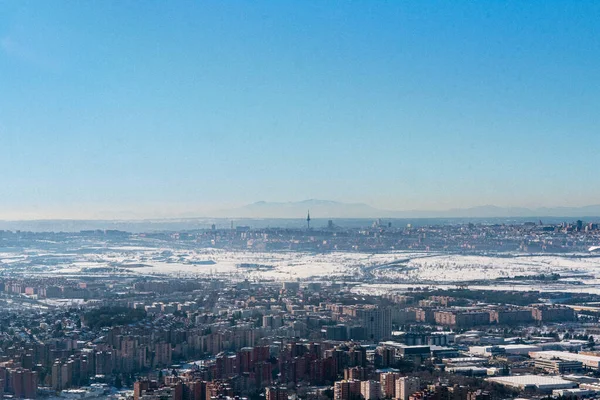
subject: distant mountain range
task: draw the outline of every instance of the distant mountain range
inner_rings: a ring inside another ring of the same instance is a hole
[[[582,207],[525,208],[521,207],[501,207],[490,205],[465,208],[457,208],[436,211],[426,210],[415,210],[399,211],[378,209],[363,203],[347,203],[328,200],[311,199],[297,202],[270,202],[262,201],[254,203],[235,209],[217,211],[210,217],[261,218],[304,218],[309,210],[312,218],[499,218],[522,217],[585,217],[600,216],[600,205],[593,205]]]
[[[310,199],[296,202],[273,202],[259,201],[239,208],[228,210],[223,210],[216,212],[214,216],[219,217],[254,218],[291,218],[306,217],[309,210],[314,217],[323,218],[368,218],[382,216],[383,211],[372,207],[363,203],[345,203],[327,200]]]

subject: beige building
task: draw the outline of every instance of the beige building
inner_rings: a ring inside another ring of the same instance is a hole
[[[396,391],[395,400],[408,400],[410,395],[420,390],[420,379],[417,377],[401,377],[396,380],[396,386],[395,393]]]

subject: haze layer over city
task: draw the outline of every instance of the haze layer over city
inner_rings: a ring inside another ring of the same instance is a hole
[[[1,399],[211,400],[216,399],[452,400],[600,398],[600,181],[596,166],[599,152],[600,2],[501,2],[366,2],[316,1],[40,2],[0,1],[0,373]]]

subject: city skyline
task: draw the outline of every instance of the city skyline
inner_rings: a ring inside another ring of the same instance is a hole
[[[5,0],[0,3],[0,393],[4,400],[467,400],[600,398],[600,181],[596,167],[600,146],[600,1],[387,1],[291,0],[65,1]]]
[[[0,218],[119,218],[132,210],[146,217],[165,217],[239,207],[260,200],[282,202],[316,198],[371,205],[384,210],[440,210],[488,205],[530,208],[597,204],[600,193],[594,163],[600,143],[597,114],[600,61],[598,23],[599,3],[549,1],[542,4],[465,2],[351,3],[328,2],[227,4],[219,2],[143,3],[65,3],[5,2],[0,5],[0,108],[0,167],[3,172]]]

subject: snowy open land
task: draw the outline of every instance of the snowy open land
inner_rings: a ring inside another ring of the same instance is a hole
[[[228,250],[212,248],[185,248],[169,247],[162,243],[140,241],[134,245],[89,244],[71,248],[44,249],[30,248],[14,252],[5,250],[0,253],[0,274],[7,276],[140,276],[196,278],[217,277],[234,279],[265,280],[295,280],[352,281],[373,284],[393,283],[399,285],[463,284],[501,287],[522,289],[532,282],[526,276],[560,274],[560,280],[542,283],[547,287],[572,291],[584,291],[600,289],[600,255],[591,253],[571,254],[526,254],[510,253],[488,254],[456,254],[429,252],[399,251],[383,253],[347,252],[335,252],[317,253],[297,251],[272,251]]]
[[[529,275],[550,274],[554,273],[562,275],[600,275],[600,257],[591,257],[586,254],[576,255],[517,255],[509,254],[490,256],[483,255],[479,256],[451,254],[435,255],[428,256],[415,256],[408,261],[392,268],[379,268],[373,272],[375,276],[390,279],[399,278],[414,282],[452,282],[473,281]]]

